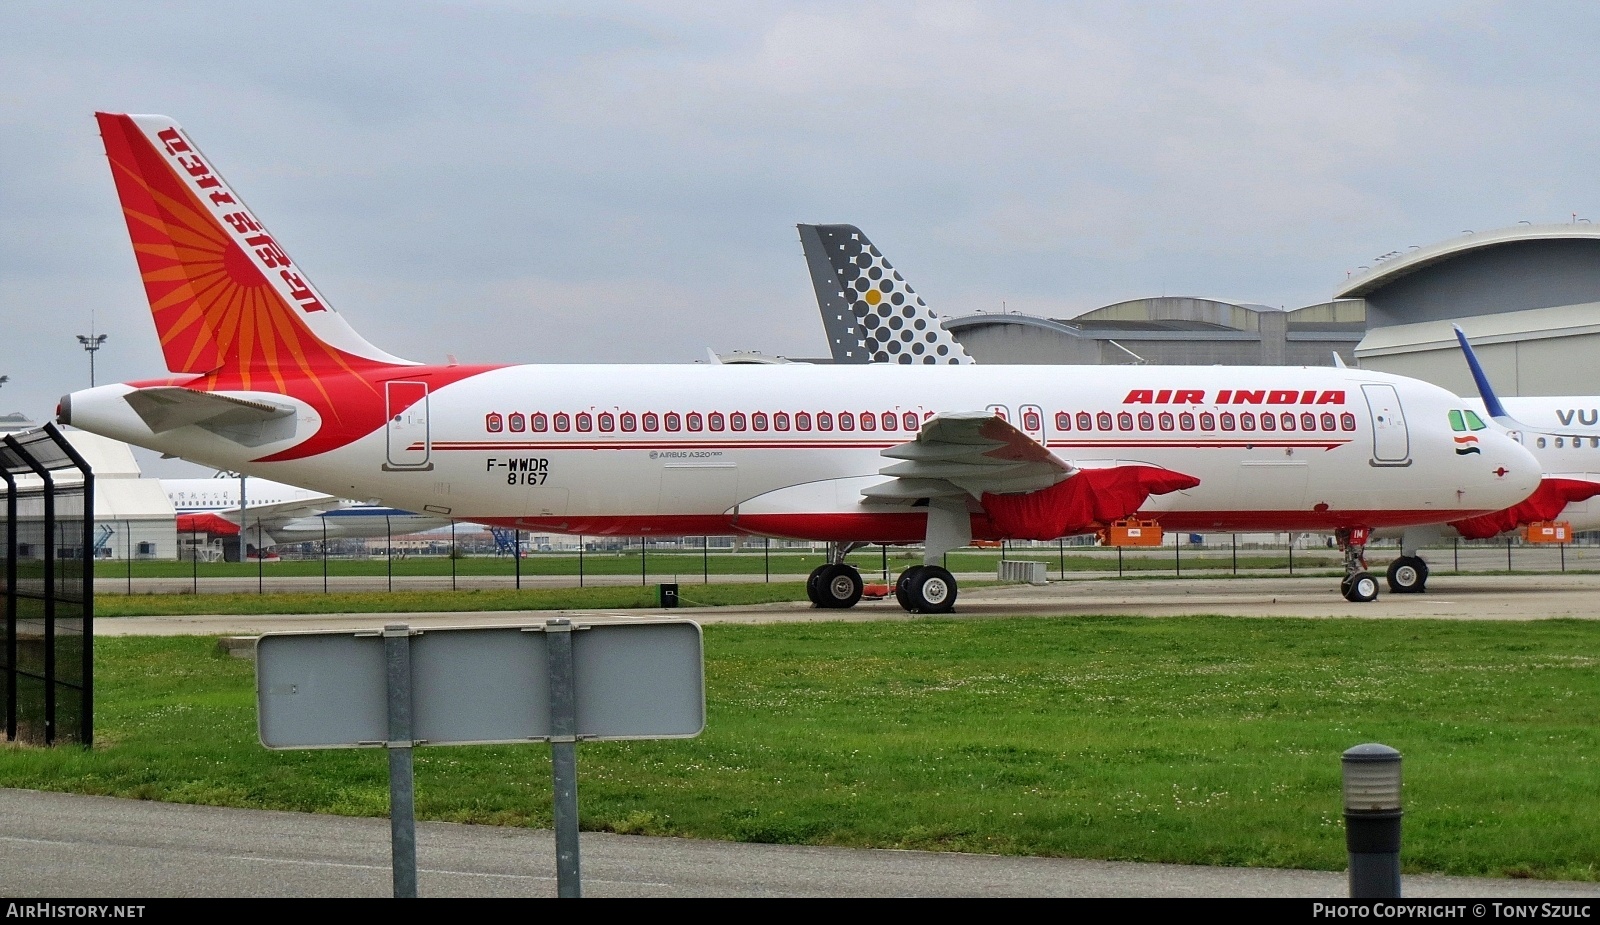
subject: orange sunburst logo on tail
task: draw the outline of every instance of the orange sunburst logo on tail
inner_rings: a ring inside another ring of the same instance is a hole
[[[326,310],[320,299],[300,277],[289,258],[174,127],[159,134],[166,152],[158,151],[131,116],[98,114],[107,153],[168,368],[175,372],[208,373],[224,371],[237,375],[240,387],[286,390],[285,378],[303,378],[317,384],[323,374],[354,372],[354,366],[370,364],[323,341],[306,324],[303,313]],[[265,273],[279,272],[290,294],[300,299],[292,306]],[[192,182],[211,198],[209,205],[189,186]],[[190,179],[179,177],[177,168],[185,169]]]

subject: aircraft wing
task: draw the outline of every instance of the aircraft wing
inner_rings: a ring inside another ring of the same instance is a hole
[[[987,412],[958,412],[939,414],[925,422],[916,439],[881,451],[883,456],[901,461],[885,466],[880,472],[893,480],[863,490],[867,498],[886,501],[903,501],[935,497],[980,496],[987,492],[1024,492],[1047,488],[1071,476],[1075,470],[1036,441],[997,416]]]
[[[246,524],[253,536],[259,529],[261,537],[261,546],[295,541],[282,535],[293,531],[285,530],[291,523],[307,518],[315,518],[328,511],[349,506],[344,502],[329,495],[318,498],[304,499],[248,507],[246,513]],[[215,515],[234,525],[239,524],[240,512],[236,509],[215,512]]]
[[[865,498],[882,502],[914,503],[923,499],[976,497],[998,535],[1020,539],[1049,539],[1094,531],[1137,512],[1150,495],[1192,488],[1200,483],[1195,477],[1154,466],[1133,463],[1100,468],[1078,468],[1057,456],[1052,451],[996,415],[986,412],[941,413],[926,421],[915,440],[880,451],[884,457],[897,460],[879,471],[891,480],[863,489]]]
[[[245,446],[256,446],[293,436],[296,409],[271,403],[238,398],[174,386],[138,388],[123,398],[154,433],[159,434],[188,425],[195,425]]]

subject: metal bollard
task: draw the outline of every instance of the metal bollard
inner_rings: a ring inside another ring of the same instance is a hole
[[[1388,899],[1401,897],[1400,857],[1401,837],[1401,753],[1391,747],[1374,742],[1349,748],[1342,754],[1343,801],[1349,863],[1348,888],[1351,899]]]

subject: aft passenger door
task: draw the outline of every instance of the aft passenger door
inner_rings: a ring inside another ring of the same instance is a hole
[[[1397,391],[1391,384],[1363,384],[1362,389],[1371,414],[1373,433],[1373,453],[1371,464],[1377,466],[1410,466],[1409,447],[1409,436],[1404,414]]]
[[[385,383],[387,412],[386,435],[386,462],[382,468],[387,471],[404,470],[408,471],[431,470],[431,443],[428,418],[428,388],[426,382],[404,381],[390,381]]]

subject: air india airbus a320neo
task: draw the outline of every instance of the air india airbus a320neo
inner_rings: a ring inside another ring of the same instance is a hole
[[[950,364],[936,333],[891,323],[909,307],[895,304],[893,279],[864,251],[847,286],[918,361],[902,365],[683,365],[441,366],[412,363],[373,347],[343,320],[177,124],[164,116],[98,114],[100,129],[169,372],[162,377],[74,392],[61,400],[60,422],[212,466],[439,516],[542,531],[625,536],[735,534],[828,541],[831,559],[807,583],[819,607],[850,607],[861,597],[862,577],[843,557],[861,543],[923,543],[926,562],[898,576],[896,598],[911,612],[948,612],[956,601],[956,581],[940,564],[944,553],[979,539],[1046,539],[1097,532],[1135,514],[1180,532],[1321,531],[1337,534],[1346,554],[1345,597],[1371,601],[1379,584],[1362,566],[1363,545],[1372,529],[1435,523],[1504,510],[1538,488],[1541,468],[1525,449],[1496,430],[1479,430],[1465,449],[1450,421],[1468,407],[1458,396],[1423,382],[1351,368],[982,366]]]

